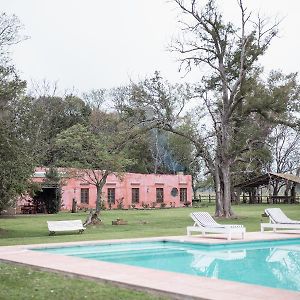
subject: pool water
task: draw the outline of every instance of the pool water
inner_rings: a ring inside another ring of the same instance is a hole
[[[237,243],[213,245],[163,241],[159,242],[146,242],[99,244],[84,246],[32,249],[34,250],[60,254],[108,262],[138,266],[148,268],[208,277],[241,282],[289,290],[300,291],[300,239],[293,239],[289,240],[256,242],[241,242]]]

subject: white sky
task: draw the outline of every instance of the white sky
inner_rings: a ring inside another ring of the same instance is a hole
[[[159,70],[164,77],[170,81],[192,81],[197,78],[197,72],[183,79],[178,72],[178,65],[173,54],[166,51],[167,46],[178,29],[177,18],[179,11],[172,1],[160,0],[27,0],[0,0],[2,11],[11,14],[16,14],[24,25],[25,29],[24,33],[31,38],[13,47],[12,57],[23,79],[39,81],[46,79],[50,81],[58,81],[59,89],[75,89],[80,93],[95,88],[110,88],[129,83],[130,79],[137,80],[153,75],[155,70]],[[299,15],[300,1],[296,0],[245,0],[246,6],[250,9],[259,10],[269,16],[276,16],[285,17],[281,25],[280,38],[274,40],[269,50],[262,61],[267,70],[280,69],[287,73],[299,71],[300,38],[299,40],[300,19]],[[236,0],[217,0],[224,7],[225,13],[232,18],[237,18]]]

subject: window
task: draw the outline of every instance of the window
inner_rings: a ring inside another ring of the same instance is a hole
[[[180,188],[180,202],[187,202],[187,188]]]
[[[132,188],[132,203],[139,203],[139,188]]]
[[[88,204],[89,202],[89,188],[81,188],[81,203],[83,203]]]
[[[113,204],[115,204],[115,188],[108,188],[107,191],[107,197],[108,203]]]
[[[163,194],[163,188],[156,188],[156,202],[159,203],[163,203],[164,199]]]

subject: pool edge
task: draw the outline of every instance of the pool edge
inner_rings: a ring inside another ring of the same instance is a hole
[[[212,244],[223,243],[223,239],[214,240],[198,237],[187,238],[185,235],[178,237],[162,237],[135,239],[107,240],[78,242],[7,246],[0,247],[0,260],[29,266],[40,269],[93,280],[112,283],[116,285],[139,290],[143,290],[160,295],[165,295],[177,299],[211,299],[215,300],[220,299],[242,300],[259,299],[266,299],[272,296],[272,300],[287,299],[300,299],[300,293],[292,291],[264,287],[255,285],[255,289],[253,289],[254,285],[222,280],[199,277],[191,275],[181,274],[162,271],[145,269],[140,267],[126,266],[122,266],[109,263],[97,262],[88,263],[79,258],[67,258],[61,255],[51,254],[51,261],[47,255],[43,253],[37,256],[35,251],[28,250],[32,247],[55,246],[88,244],[131,241],[159,241],[163,240],[174,241],[189,241],[205,243],[209,240]],[[260,240],[276,240],[285,238],[283,234],[267,234],[262,235],[265,238]],[[90,270],[97,267],[102,268],[102,272]],[[291,238],[300,238],[300,234],[295,234]],[[146,280],[139,280],[145,275]],[[167,283],[166,280],[166,275],[168,278]]]

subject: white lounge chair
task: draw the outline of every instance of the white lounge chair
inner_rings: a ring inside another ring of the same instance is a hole
[[[242,234],[242,238],[244,239],[246,230],[244,226],[242,225],[225,225],[217,223],[211,216],[208,212],[195,212],[190,214],[191,217],[194,221],[195,222],[193,226],[188,226],[187,229],[187,235],[191,235],[192,232],[201,232],[203,236],[207,233],[223,233],[227,234],[227,240],[231,240],[232,233],[238,233]]]
[[[70,220],[66,221],[47,221],[48,228],[49,232],[49,235],[55,234],[57,232],[73,231],[77,231],[80,233],[81,233],[86,229],[83,225],[81,220]]]
[[[269,218],[269,223],[261,223],[261,232],[264,232],[265,227],[266,228],[272,228],[275,233],[277,229],[299,229],[300,231],[300,221],[293,220],[287,217],[280,208],[267,208],[269,209],[265,209],[265,213]]]

